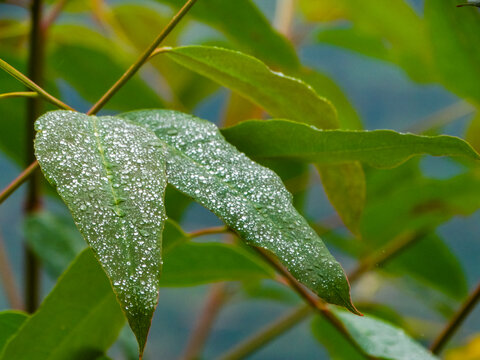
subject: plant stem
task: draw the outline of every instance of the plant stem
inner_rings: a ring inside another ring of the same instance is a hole
[[[185,4],[166,26],[152,43],[137,60],[120,78],[93,106],[87,113],[89,115],[96,114],[115,94],[132,76],[136,74],[143,64],[149,59],[151,55],[176,26],[196,2],[198,0],[188,0]]]
[[[220,234],[229,232],[229,228],[226,226],[217,226],[219,227],[214,227],[202,229],[189,233],[189,237],[192,238],[215,234]]]
[[[6,248],[2,237],[0,234],[0,276],[2,280],[4,291],[12,309],[20,310],[24,308],[22,300],[15,283],[13,272],[6,252]]]
[[[480,282],[476,288],[469,296],[465,302],[457,312],[452,318],[444,329],[440,334],[434,341],[430,347],[430,350],[435,354],[439,354],[447,343],[455,333],[480,300]]]
[[[12,98],[23,97],[37,97],[39,93],[35,92],[8,92],[10,93],[6,93],[0,94],[0,99]]]
[[[245,358],[253,353],[270,341],[292,328],[306,318],[313,312],[309,305],[304,304],[295,309],[262,329],[256,334],[250,337],[222,355],[219,359],[222,360],[237,360]]]
[[[61,13],[63,9],[68,1],[69,0],[58,0],[52,7],[52,8],[44,18],[41,24],[41,28],[42,32],[46,33],[50,27],[55,21]]]
[[[43,79],[44,36],[41,28],[43,0],[33,0],[31,4],[30,14],[31,18],[31,25],[29,47],[28,69],[29,77],[34,84],[39,84],[40,89]],[[30,247],[25,244],[25,308],[27,312],[32,313],[37,309],[40,298],[40,262]],[[34,122],[41,113],[41,100],[36,96],[35,98],[29,98],[27,103],[26,126],[27,132],[25,147],[26,145],[26,165],[35,161],[35,157],[33,147],[33,143],[35,136]],[[32,171],[32,175],[29,179],[25,204],[25,215],[28,216],[42,209],[41,188],[41,178],[38,172]]]
[[[194,329],[186,347],[182,360],[193,360],[198,358],[203,348],[215,320],[222,306],[226,301],[228,297],[226,291],[226,284],[222,283],[213,285],[206,302],[200,317]]]
[[[28,167],[14,180],[5,188],[4,188],[0,194],[0,204],[1,204],[17,189],[33,174],[38,167],[38,163],[39,162],[35,161]]]
[[[44,90],[41,86],[37,85],[33,79],[30,79],[12,66],[0,58],[0,68],[2,69],[22,83],[28,88],[38,93],[38,95],[47,101],[62,109],[75,111],[69,106],[53,96]]]

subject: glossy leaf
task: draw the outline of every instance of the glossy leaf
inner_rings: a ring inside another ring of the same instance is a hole
[[[25,321],[22,327],[8,343],[0,357],[3,360],[48,360],[81,359],[95,358],[105,352],[115,340],[125,322],[124,316],[117,302],[110,283],[95,258],[91,250],[87,249],[81,254],[63,275],[53,290],[46,298],[37,312]]]
[[[191,286],[222,281],[247,281],[264,278],[274,278],[275,274],[274,270],[263,262],[255,257],[251,254],[238,246],[218,243],[195,243],[191,242],[176,247],[164,255],[164,264],[162,273],[162,277],[160,282],[161,286],[169,286],[173,287],[182,286]]]
[[[377,359],[402,360],[433,360],[437,358],[407,335],[402,329],[373,316],[367,315],[363,317],[357,317],[339,309],[333,309],[334,314],[346,328],[354,340],[365,353],[367,355]],[[367,357],[345,340],[332,325],[317,316],[312,323],[312,331],[317,338],[327,349],[332,360],[340,360],[347,359],[358,360],[367,359]]]
[[[37,136],[35,142],[36,155],[43,172],[67,205],[80,231],[93,250],[111,281],[120,303],[139,342],[140,352],[143,351],[152,316],[157,303],[161,262],[161,238],[165,216],[163,201],[166,186],[164,148],[153,133],[146,129],[113,117],[96,117],[68,111],[56,111],[45,114],[36,121]]]
[[[155,132],[159,139],[167,143],[167,174],[169,183],[191,197],[221,218],[250,245],[262,247],[275,254],[295,277],[329,302],[339,304],[355,311],[350,301],[349,286],[341,266],[335,261],[319,238],[292,206],[291,196],[285,189],[279,178],[271,171],[253,162],[225,141],[218,130],[213,124],[186,114],[172,111],[147,110],[128,113],[122,116]]]
[[[241,123],[233,127],[222,130],[222,134],[230,142],[253,158],[285,158],[325,164],[359,161],[375,167],[383,168],[396,166],[416,155],[427,154],[438,156],[464,156],[474,159],[480,159],[480,155],[475,152],[468,143],[458,138],[449,136],[422,136],[410,134],[403,134],[388,130],[362,131],[332,130],[321,130],[301,124],[285,120],[277,120],[263,121],[254,120]]]
[[[273,29],[269,22],[261,12],[251,0],[237,0],[233,1],[215,0],[204,0],[195,4],[190,13],[190,15],[201,21],[206,23],[222,32],[230,39],[238,45],[242,50],[259,58],[272,65],[280,66],[283,68],[296,68],[298,65],[298,60],[292,45],[281,35]],[[156,0],[167,4],[177,10],[186,3],[182,0]]]
[[[180,64],[229,88],[262,107],[273,116],[281,118],[296,120],[323,128],[337,128],[336,112],[329,101],[317,95],[313,89],[300,80],[272,71],[257,59],[239,52],[220,48],[203,46],[186,46],[177,48],[168,48],[164,50],[167,56]]]
[[[18,311],[14,311],[10,310],[11,311],[6,311],[0,312],[0,355],[2,351],[10,338],[12,338],[22,325],[28,318],[28,315],[22,312]]]

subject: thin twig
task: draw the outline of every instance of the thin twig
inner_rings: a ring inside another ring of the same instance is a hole
[[[292,38],[292,29],[294,20],[295,8],[295,0],[277,0],[276,12],[275,13],[274,25],[277,30],[287,38]]]
[[[28,88],[38,93],[40,97],[62,109],[75,111],[74,109],[60,100],[56,98],[50,94],[26,76],[12,66],[0,58],[0,68],[2,69],[22,83]]]
[[[447,343],[455,333],[480,300],[480,282],[476,288],[469,296],[465,302],[458,311],[452,318],[444,329],[436,339],[435,339],[429,349],[435,354],[439,354]]]
[[[10,93],[6,93],[0,94],[0,99],[14,98],[23,97],[31,98],[32,97],[37,97],[39,93],[35,92],[8,92]]]
[[[176,26],[179,22],[187,13],[196,2],[198,0],[188,0],[185,4],[166,26],[152,43],[137,60],[120,78],[92,107],[87,113],[89,115],[96,114],[115,94],[132,76],[136,74],[143,64],[148,61],[151,55]]]
[[[229,228],[226,226],[219,226],[217,227],[213,227],[202,229],[189,233],[189,237],[192,238],[215,234],[220,234],[229,232]]]
[[[226,290],[226,284],[222,283],[213,285],[206,302],[200,317],[194,329],[186,347],[182,360],[192,360],[197,359],[201,352],[212,328],[214,321],[228,297]]]
[[[4,243],[3,238],[0,233],[0,276],[2,280],[4,290],[7,298],[10,304],[11,308],[21,310],[24,308],[22,300],[19,292],[16,286],[14,278],[14,274],[11,267],[6,251],[6,247]]]
[[[60,15],[68,0],[58,0],[52,7],[41,23],[41,30],[44,32],[48,31],[48,30]]]
[[[0,194],[0,204],[1,204],[17,189],[29,178],[38,167],[38,163],[39,162],[35,161],[27,168],[14,180],[6,187],[4,188]]]

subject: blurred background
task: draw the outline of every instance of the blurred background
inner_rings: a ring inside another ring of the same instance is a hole
[[[255,55],[277,70],[297,76],[295,53],[306,68],[301,77],[336,105],[343,128],[390,129],[406,132],[448,134],[470,139],[474,145],[480,144],[475,105],[480,99],[480,35],[471,24],[478,20],[476,29],[480,29],[480,17],[476,8],[455,8],[456,1],[388,1],[367,1],[255,0],[259,18],[265,19],[288,38],[274,43],[255,33],[254,19],[233,14],[223,18],[226,25],[207,12],[191,12],[167,41],[167,45],[208,44],[231,48]],[[479,253],[480,196],[476,169],[458,160],[426,157],[411,160],[397,169],[387,170],[367,169],[367,203],[362,224],[363,239],[374,238],[377,244],[382,243],[382,231],[392,238],[405,225],[399,201],[410,195],[415,200],[417,192],[431,191],[426,205],[436,207],[432,213],[427,209],[408,220],[412,222],[428,213],[435,236],[428,247],[404,253],[394,265],[364,275],[353,288],[353,300],[399,323],[426,345],[439,331],[467,293],[480,279]],[[46,11],[55,16],[48,31],[45,58],[45,87],[78,110],[85,112],[149,43],[172,15],[181,1],[168,0],[106,1],[69,0],[58,15],[52,13],[58,2],[48,0]],[[163,58],[156,58],[100,112],[110,114],[141,108],[169,107],[192,113],[222,126],[263,115],[229,91]],[[300,302],[296,295],[269,281],[256,284],[229,284],[222,287],[229,299],[220,310],[205,348],[204,359],[214,358]],[[0,207],[0,234],[19,289],[23,278],[23,241],[24,237],[66,238],[73,253],[82,248],[82,239],[75,229],[65,206],[48,190],[44,200],[47,218],[23,219],[24,189],[20,189]],[[214,284],[162,288],[144,359],[177,359],[181,355]],[[308,218],[328,229],[323,236],[330,249],[347,271],[355,267],[355,251],[346,251],[357,240],[341,225],[323,190],[318,174],[310,171],[301,208]],[[0,188],[6,186],[24,167],[24,117],[22,100],[0,101]],[[26,68],[28,33],[28,1],[0,1],[0,57],[24,72]],[[312,333],[310,320],[306,320],[253,355],[251,359],[328,359],[329,355]],[[198,205],[190,203],[178,220],[186,232],[222,224],[215,216]],[[464,347],[480,330],[480,311],[478,307],[452,340],[451,348]],[[135,345],[129,330],[124,330],[122,343],[114,346],[109,354],[113,359],[127,359]],[[42,294],[49,293],[63,264],[62,260],[42,273]],[[0,73],[0,93],[23,88],[5,74]],[[460,350],[451,350],[445,354],[450,359],[470,359]],[[398,205],[398,213],[382,218],[382,207]],[[11,307],[0,285],[0,310]],[[475,176],[471,182],[461,185],[456,182],[458,176]],[[404,265],[413,263],[417,270],[407,271]],[[214,235],[205,240],[222,240],[222,236]],[[419,209],[426,203],[414,203]]]

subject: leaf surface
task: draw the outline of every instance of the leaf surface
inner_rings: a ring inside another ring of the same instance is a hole
[[[6,311],[0,312],[0,355],[7,342],[19,329],[24,322],[28,319],[28,315],[22,312],[9,310],[10,311]]]
[[[360,131],[338,130],[320,130],[313,127],[285,120],[273,120],[265,121],[254,120],[244,122],[232,127],[222,130],[222,134],[241,151],[245,152],[253,158],[286,158],[325,164],[359,161],[375,167],[384,168],[397,166],[415,155],[427,154],[435,156],[464,156],[479,160],[480,157],[471,146],[460,138],[448,136],[424,136],[398,133],[390,130]]]
[[[295,277],[327,301],[344,306],[354,311],[349,294],[349,286],[342,268],[334,259],[318,236],[292,206],[291,196],[286,190],[278,177],[271,171],[253,162],[225,141],[216,126],[207,121],[174,111],[146,110],[122,114],[126,119],[147,127],[167,144],[167,174],[169,183],[188,195],[223,219],[226,224],[236,231],[247,244],[264,248],[274,253]]]
[[[36,121],[37,136],[35,142],[36,156],[47,179],[53,184],[68,207],[80,231],[93,250],[111,281],[120,303],[139,342],[140,352],[143,351],[152,316],[157,303],[161,262],[161,237],[165,219],[164,194],[166,183],[164,149],[154,134],[146,129],[113,117],[95,117],[69,111],[56,111],[45,114]]]
[[[119,306],[109,281],[90,249],[85,249],[59,280],[52,292],[45,299],[36,313],[26,320],[21,328],[9,342],[0,356],[1,360],[57,360],[72,359],[76,360],[94,358],[104,353],[114,342],[125,322],[125,318]]]

